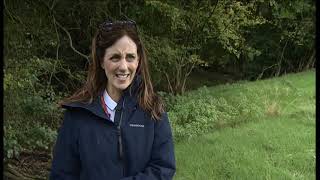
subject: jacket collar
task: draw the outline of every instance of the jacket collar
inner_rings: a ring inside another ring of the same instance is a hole
[[[136,75],[131,85],[126,89],[124,91],[115,109],[117,110],[126,109],[131,110],[135,109],[138,103],[137,98],[139,90],[139,87],[142,81],[142,79],[140,75]],[[91,103],[75,102],[69,103],[62,105],[62,107],[67,109],[74,108],[80,108],[85,109],[102,118],[107,119],[109,119],[108,118],[103,109],[101,102],[101,96],[103,96],[103,91],[101,91],[97,97],[95,97]]]

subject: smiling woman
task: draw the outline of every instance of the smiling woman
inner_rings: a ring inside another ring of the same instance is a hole
[[[129,180],[138,179],[143,180],[172,179],[175,173],[175,160],[172,133],[167,114],[164,110],[162,100],[154,93],[149,73],[144,47],[138,35],[135,21],[117,21],[115,22],[104,22],[99,28],[92,41],[92,61],[89,66],[87,80],[83,87],[70,97],[67,98],[60,103],[61,107],[65,108],[64,119],[60,129],[54,150],[50,179],[94,179]]]
[[[106,52],[101,66],[105,71],[108,80],[107,89],[108,93],[114,100],[118,101],[121,95],[121,91],[127,88],[131,83],[135,75],[138,66],[139,60],[137,54],[137,48],[135,43],[127,36],[123,36],[122,38],[117,41],[114,45],[106,49]]]

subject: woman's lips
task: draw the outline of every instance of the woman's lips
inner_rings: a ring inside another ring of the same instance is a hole
[[[116,78],[120,80],[126,80],[128,78],[130,74],[116,74]]]

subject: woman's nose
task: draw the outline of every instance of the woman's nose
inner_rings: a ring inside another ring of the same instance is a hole
[[[123,70],[127,70],[127,62],[125,58],[121,58],[120,65],[119,64],[119,69]]]

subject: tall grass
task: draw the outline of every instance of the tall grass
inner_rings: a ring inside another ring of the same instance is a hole
[[[304,73],[292,74],[277,78],[253,82],[242,82],[235,84],[208,88],[204,87],[189,93],[184,97],[178,97],[175,104],[169,113],[176,138],[177,173],[174,179],[294,179],[315,179],[315,75],[314,71],[302,72]]]

